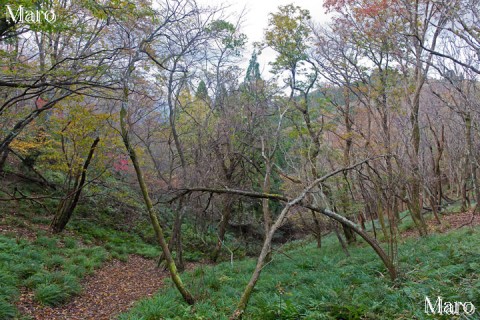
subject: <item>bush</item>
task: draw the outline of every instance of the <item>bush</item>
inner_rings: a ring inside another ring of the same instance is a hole
[[[64,267],[65,272],[66,272],[76,277],[81,278],[87,273],[87,271],[85,267],[81,265],[69,264]]]
[[[52,255],[51,257],[47,258],[47,260],[45,262],[46,267],[50,270],[56,270],[63,267],[65,263],[65,260],[63,256],[59,255]]]
[[[42,269],[42,265],[38,262],[29,260],[31,261],[28,261],[22,262],[12,266],[12,271],[16,274],[18,278],[22,279],[26,279],[37,272],[37,271]]]
[[[0,268],[0,299],[4,298],[8,300],[11,297],[18,295],[18,291],[16,288],[16,286],[18,282],[17,278],[9,272],[7,270]]]
[[[67,248],[71,249],[77,247],[77,242],[76,240],[72,238],[66,237],[63,241],[65,249],[66,248]]]
[[[43,236],[39,236],[34,242],[34,244],[36,244],[48,249],[55,249],[57,246],[57,241],[55,238],[51,238]]]
[[[51,282],[52,282],[52,275],[49,273],[45,271],[40,271],[31,276],[22,283],[28,288],[32,289],[37,287],[43,284],[47,284]]]
[[[35,291],[35,299],[40,303],[44,305],[55,306],[59,305],[65,302],[68,297],[68,295],[60,285],[56,284],[43,284],[38,287]]]
[[[78,280],[75,276],[69,274],[65,274],[67,275],[64,275],[62,279],[61,279],[63,287],[65,291],[69,296],[78,294],[81,292],[82,288]]]
[[[17,313],[16,308],[10,303],[2,299],[0,299],[0,319],[4,319],[6,320],[15,318]]]

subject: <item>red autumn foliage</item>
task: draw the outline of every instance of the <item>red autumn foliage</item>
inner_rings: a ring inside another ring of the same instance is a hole
[[[38,97],[35,102],[36,108],[38,109],[42,109],[48,102],[48,101],[40,97]]]
[[[329,11],[335,11],[341,13],[345,12],[346,9],[350,8],[353,13],[359,18],[370,18],[374,19],[396,6],[400,0],[363,0],[359,1],[351,0],[325,0],[324,7]]]
[[[117,161],[113,163],[114,169],[118,172],[124,172],[128,171],[129,167],[129,165],[128,158],[121,156],[120,156]]]

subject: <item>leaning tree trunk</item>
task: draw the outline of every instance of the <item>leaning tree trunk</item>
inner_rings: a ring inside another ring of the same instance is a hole
[[[286,205],[273,225],[266,237],[254,271],[247,286],[246,286],[235,311],[230,318],[232,320],[241,319],[246,308],[252,292],[259,278],[267,257],[271,249],[271,242],[274,234],[283,223],[284,220],[291,207],[301,202],[304,197],[300,196],[291,201]],[[360,236],[372,247],[387,268],[392,281],[397,278],[397,271],[393,262],[380,246],[380,245],[358,226],[355,223],[336,213],[327,209],[319,208],[309,205],[300,205],[323,214],[339,222],[343,225],[346,225],[356,232]]]
[[[397,276],[397,271],[393,262],[384,251],[381,246],[357,225],[344,217],[328,209],[318,208],[311,205],[302,204],[302,202],[311,190],[330,176],[346,169],[331,173],[331,174],[317,179],[304,189],[301,194],[294,199],[289,201],[285,206],[270,229],[265,239],[253,273],[241,297],[236,309],[230,318],[232,320],[241,319],[245,311],[254,288],[260,276],[261,272],[265,265],[266,259],[270,253],[272,239],[275,233],[282,225],[288,213],[292,207],[299,205],[314,211],[319,212],[339,222],[343,225],[347,225],[365,240],[375,251],[382,260],[388,271],[392,280],[395,280]],[[255,194],[261,198],[271,198],[275,195]],[[349,168],[359,166],[357,164]],[[276,197],[279,199],[282,197]]]
[[[165,238],[163,230],[156,215],[148,190],[137,156],[135,149],[131,146],[125,117],[127,113],[126,109],[123,105],[120,114],[121,136],[122,134],[123,141],[134,167],[147,210],[158,241],[164,253],[167,264],[172,280],[184,299],[188,304],[193,305],[195,301],[193,297],[185,287],[181,279],[175,263]]]
[[[68,92],[49,102],[41,108],[38,108],[32,111],[27,115],[18,121],[8,133],[0,142],[0,155],[8,149],[13,140],[33,121],[43,112],[52,109],[58,102],[67,97],[71,95],[74,92]]]
[[[350,254],[344,240],[343,239],[338,229],[336,222],[333,223],[333,228],[337,238],[338,239],[341,246],[343,250],[347,257],[350,257]]]
[[[83,165],[80,178],[77,176],[73,189],[73,193],[67,194],[66,197],[61,200],[57,208],[56,213],[51,223],[51,228],[54,233],[58,233],[63,231],[70,219],[75,209],[80,197],[82,191],[85,184],[86,177],[86,173],[96,148],[101,138],[97,137],[93,142],[90,148],[88,156]]]
[[[235,311],[230,318],[232,320],[241,319],[245,310],[247,306],[253,290],[260,276],[262,270],[265,264],[265,262],[271,250],[271,244],[273,236],[276,231],[282,224],[286,215],[289,211],[292,206],[297,202],[301,200],[297,200],[298,198],[293,201],[288,203],[284,208],[275,222],[271,227],[269,231],[266,235],[261,252],[257,260],[257,264],[248,284],[246,286]]]

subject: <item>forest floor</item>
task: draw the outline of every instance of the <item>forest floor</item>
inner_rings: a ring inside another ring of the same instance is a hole
[[[157,268],[156,263],[153,259],[147,259],[136,254],[130,254],[125,262],[117,259],[112,259],[106,262],[93,273],[85,277],[81,282],[82,290],[80,294],[73,296],[66,304],[55,306],[47,306],[35,301],[34,291],[25,288],[21,288],[19,298],[15,304],[20,314],[28,318],[37,320],[50,319],[97,319],[101,320],[114,318],[123,312],[128,312],[137,301],[151,297],[163,286],[165,278],[169,276],[168,271]],[[431,233],[448,233],[463,227],[480,225],[480,215],[472,215],[472,212],[446,214],[441,216],[442,224],[440,225],[433,219],[429,219],[428,223]],[[0,234],[10,233],[30,241],[35,241],[37,237],[31,228],[26,228],[4,225],[0,225]],[[417,230],[410,228],[401,233],[403,238],[408,238],[418,236]],[[191,263],[186,265],[189,271],[199,264]],[[81,241],[79,246],[85,246]]]
[[[65,319],[73,320],[94,319],[101,320],[110,319],[116,315],[129,309],[139,299],[151,296],[162,286],[164,278],[168,277],[168,272],[156,267],[156,263],[152,260],[135,255],[130,255],[128,261],[124,262],[115,259],[106,263],[92,275],[85,278],[82,282],[83,291],[80,295],[76,296],[67,304],[55,307],[43,306],[34,301],[34,294],[30,291],[23,291],[16,306],[22,314],[27,315],[35,319],[50,319],[54,320]]]
[[[442,214],[440,217],[441,225],[433,218],[427,220],[428,229],[430,233],[444,233],[452,231],[460,228],[469,226],[471,227],[475,226],[480,225],[480,213],[474,214],[472,210],[465,212],[452,213],[446,214]],[[419,236],[418,232],[415,228],[411,228],[402,232],[402,237],[405,238],[415,236]]]
[[[398,244],[399,279],[392,283],[388,278],[388,273],[378,257],[371,248],[361,243],[349,247],[349,257],[344,254],[334,236],[324,237],[320,251],[313,242],[295,241],[285,244],[281,249],[289,255],[274,254],[273,259],[263,271],[248,305],[244,318],[249,320],[288,319],[358,319],[381,320],[389,319],[406,320],[430,320],[437,317],[425,313],[425,296],[433,298],[440,296],[446,301],[468,301],[478,308],[480,304],[480,275],[478,271],[480,264],[480,227],[464,227],[443,233],[433,233],[421,239],[413,236],[402,239]],[[232,313],[255,265],[255,259],[241,259],[231,264],[227,262],[185,273],[183,279],[197,298],[194,308],[182,302],[181,297],[173,287],[164,287],[151,298],[141,300],[127,313],[119,315],[118,320],[162,319],[210,319],[227,320]],[[477,312],[468,319],[480,319],[480,312]],[[458,319],[449,316],[441,319]]]

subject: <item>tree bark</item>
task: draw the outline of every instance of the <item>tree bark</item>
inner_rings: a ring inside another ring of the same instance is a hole
[[[4,172],[4,168],[6,161],[8,157],[9,151],[9,149],[7,148],[1,153],[0,160],[0,173],[3,172]]]
[[[352,120],[350,116],[350,92],[346,85],[343,91],[345,101],[344,118],[346,131],[346,135],[344,153],[344,166],[346,167],[350,165],[350,155],[353,142],[352,135],[352,130],[353,124]],[[344,175],[343,190],[343,194],[342,205],[344,209],[344,212],[349,219],[351,219],[350,214],[350,204],[348,194],[349,187],[348,182],[348,171]],[[353,244],[356,240],[355,233],[347,226],[343,225],[344,234],[348,244]]]
[[[216,262],[217,261],[221,251],[227,228],[229,222],[232,209],[233,203],[232,199],[227,195],[225,198],[225,202],[221,217],[221,220],[219,226],[218,234],[218,238],[216,246],[212,254],[211,258],[212,262]]]
[[[183,247],[181,237],[181,228],[183,217],[183,212],[179,211],[183,208],[182,202],[183,202],[181,198],[179,203],[178,208],[175,212],[175,216],[171,236],[168,242],[168,247],[171,252],[175,251],[176,253],[175,262],[176,260],[177,267],[180,272],[183,272],[185,268],[183,257]],[[164,260],[165,262],[165,255],[163,250],[157,262],[157,267],[160,268]],[[165,271],[167,268],[165,266]]]
[[[101,138],[97,137],[93,142],[90,148],[88,156],[83,165],[80,180],[78,176],[74,185],[73,194],[66,195],[66,198],[62,199],[59,204],[55,215],[53,219],[51,224],[51,228],[54,233],[58,233],[63,231],[70,219],[75,209],[79,199],[85,183],[86,177],[86,173],[96,148]]]
[[[135,149],[131,146],[127,126],[126,119],[127,111],[123,105],[120,114],[121,136],[122,134],[123,141],[134,167],[139,185],[147,208],[148,213],[158,241],[164,253],[167,264],[172,280],[184,299],[188,304],[193,305],[195,301],[193,297],[184,285],[181,279],[175,263],[165,238],[163,230],[160,224],[154,209],[153,204],[149,195],[148,189],[144,179],[142,170],[139,163]],[[126,87],[124,90],[128,90]]]
[[[472,118],[469,111],[465,116],[466,135],[467,143],[468,161],[470,164],[470,177],[472,181],[473,190],[476,203],[475,207],[475,212],[479,211],[480,201],[480,189],[478,184],[477,175],[477,166],[475,157],[474,152],[473,142],[472,129]]]
[[[322,234],[321,232],[322,230],[320,222],[317,216],[316,215],[315,211],[311,210],[310,210],[315,226],[315,230],[314,234],[316,239],[317,244],[317,248],[321,248],[322,244]]]
[[[341,244],[342,249],[348,258],[350,255],[348,249],[338,229],[338,227],[334,221],[335,226],[334,224],[333,228],[334,226],[334,231],[338,240],[339,240],[340,246]],[[344,226],[343,224],[342,227]]]

